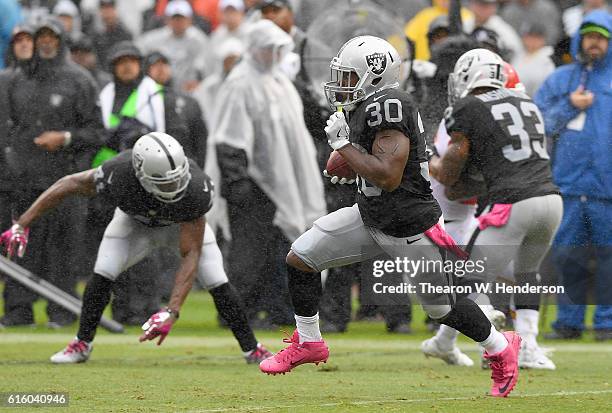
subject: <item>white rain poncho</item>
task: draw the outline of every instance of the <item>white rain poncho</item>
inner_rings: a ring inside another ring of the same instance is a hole
[[[226,58],[230,56],[241,56],[244,52],[244,46],[243,42],[235,38],[229,38],[219,45],[216,51],[215,56],[216,67],[214,67],[214,73],[204,79],[194,91],[192,95],[199,103],[203,112],[207,127],[210,131],[214,130],[215,113],[218,108],[216,101],[217,95],[227,74],[223,71],[223,63]]]
[[[202,109],[206,124],[209,131],[209,135],[213,134],[215,127],[214,123],[218,109],[217,102],[217,96],[225,79],[226,75],[223,70],[223,62],[225,58],[232,55],[241,56],[244,52],[244,46],[242,42],[235,38],[229,38],[219,46],[216,52],[217,56],[218,66],[213,74],[207,77],[193,92],[193,96],[198,102]],[[223,232],[224,239],[231,240],[231,235],[227,213],[227,206],[225,200],[219,196],[219,191],[215,191],[214,194],[213,206],[206,215],[207,221],[213,229],[216,234],[219,229]],[[221,176],[217,160],[215,145],[211,136],[207,141],[207,147],[205,165],[205,171],[212,180],[217,188],[220,187]]]
[[[215,144],[225,144],[245,151],[248,161],[248,174],[274,203],[277,209],[274,222],[291,242],[312,225],[313,221],[326,213],[322,178],[318,167],[315,146],[304,122],[302,102],[293,84],[278,68],[278,61],[293,48],[292,38],[267,19],[251,24],[249,32],[247,50],[243,60],[233,69],[220,90],[216,104],[218,109],[212,138]]]

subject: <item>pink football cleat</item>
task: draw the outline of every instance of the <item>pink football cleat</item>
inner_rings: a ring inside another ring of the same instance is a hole
[[[491,376],[493,383],[491,389],[491,395],[495,397],[507,397],[509,393],[513,390],[517,382],[519,373],[518,356],[521,344],[521,338],[513,331],[503,332],[509,344],[504,350],[496,354],[490,355],[485,352],[484,358],[488,360],[492,371]]]
[[[291,371],[295,367],[307,363],[314,363],[317,365],[321,362],[325,363],[329,356],[329,351],[325,341],[299,343],[299,336],[296,329],[291,338],[286,338],[282,340],[286,343],[291,343],[290,345],[273,356],[264,360],[260,364],[260,370],[265,373],[274,375],[279,374],[284,374]]]

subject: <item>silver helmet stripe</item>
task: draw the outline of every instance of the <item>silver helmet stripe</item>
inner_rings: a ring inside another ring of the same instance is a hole
[[[176,165],[173,158],[168,150],[161,140],[153,134],[149,134],[149,136],[155,140],[163,150],[165,153],[167,157],[171,167],[171,171],[176,169]]]

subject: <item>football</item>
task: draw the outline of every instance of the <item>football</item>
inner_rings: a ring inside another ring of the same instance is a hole
[[[330,155],[326,165],[326,170],[330,176],[337,176],[341,178],[352,179],[356,179],[356,173],[350,166],[342,155],[338,151],[333,151]]]

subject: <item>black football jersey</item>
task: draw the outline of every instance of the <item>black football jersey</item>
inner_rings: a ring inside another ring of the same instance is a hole
[[[541,113],[533,101],[523,93],[506,89],[498,89],[479,95],[470,95],[458,101],[452,109],[448,109],[445,118],[447,133],[460,132],[466,135],[470,143],[469,159],[483,174],[488,191],[489,203],[514,203],[528,198],[556,193],[560,190],[553,184],[549,158],[546,147],[544,127]]]
[[[349,122],[351,143],[356,144],[371,154],[376,132],[386,130],[400,130],[410,141],[410,152],[400,185],[395,191],[388,192],[377,187],[362,177],[357,178],[358,191],[356,199],[364,224],[381,230],[386,234],[397,237],[405,237],[415,235],[424,231],[435,225],[441,215],[441,209],[432,194],[429,178],[425,136],[420,116],[416,107],[407,93],[397,89],[388,89],[377,92],[361,103],[351,112]]]
[[[182,200],[172,203],[164,203],[158,200],[144,189],[135,175],[132,165],[132,150],[126,150],[113,159],[107,161],[98,168],[95,173],[96,192],[107,202],[133,217],[142,224],[153,227],[167,226],[177,223],[193,221],[204,215],[212,207],[212,195],[213,185],[208,176],[190,159],[190,167],[191,179]]]

